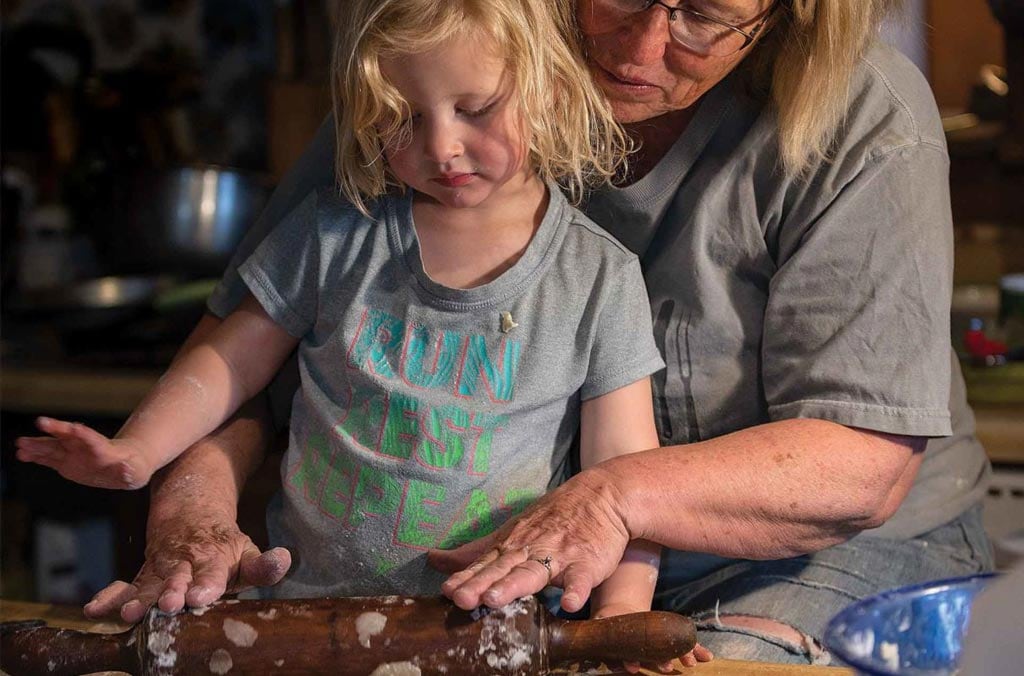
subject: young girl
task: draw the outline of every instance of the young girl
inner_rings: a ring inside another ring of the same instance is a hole
[[[271,541],[292,549],[297,562],[273,595],[292,597],[391,593],[436,594],[444,577],[425,566],[425,552],[483,536],[562,478],[578,430],[582,465],[657,446],[648,376],[663,365],[652,338],[648,302],[637,258],[570,206],[556,182],[578,197],[588,181],[612,176],[624,143],[606,105],[573,52],[566,9],[548,0],[352,0],[341,19],[334,66],[339,180],[344,197],[328,190],[310,195],[239,270],[251,293],[208,340],[179,357],[112,441],[81,425],[40,418],[39,428],[53,437],[19,440],[19,457],[52,467],[69,479],[99,487],[136,488],[262,389],[297,345],[302,385],[293,402],[289,448],[282,465],[283,490],[268,513]],[[658,549],[640,541],[594,597],[591,614],[602,616],[649,609],[658,563]],[[560,568],[542,551],[521,565],[557,577]]]

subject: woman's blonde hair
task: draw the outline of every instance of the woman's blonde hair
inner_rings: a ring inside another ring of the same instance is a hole
[[[754,73],[762,85],[768,88],[778,115],[780,154],[785,172],[795,176],[805,171],[813,162],[828,158],[831,141],[847,110],[849,89],[857,62],[877,34],[882,21],[901,7],[903,0],[779,0],[780,6],[774,9],[771,30],[753,56],[755,63]]]
[[[624,160],[627,141],[602,93],[593,83],[581,57],[580,38],[575,26],[574,0],[349,0],[340,19],[333,56],[332,85],[337,136],[336,173],[342,192],[364,213],[367,201],[384,194],[390,186],[405,187],[387,168],[383,155],[386,141],[401,138],[409,106],[381,72],[381,59],[432,50],[452,40],[476,34],[490,38],[507,65],[514,91],[511,99],[522,119],[530,164],[541,178],[557,180],[575,201],[579,201],[587,187],[612,178]]]

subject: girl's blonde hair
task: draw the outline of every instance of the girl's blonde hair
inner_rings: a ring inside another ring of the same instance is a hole
[[[847,110],[849,89],[857,62],[877,34],[883,20],[902,6],[904,0],[778,0],[781,5],[774,10],[772,29],[754,55],[756,79],[769,89],[778,117],[780,153],[784,170],[791,175],[801,174],[814,162],[828,158],[831,141]]]
[[[603,95],[593,83],[581,57],[580,38],[575,26],[575,0],[349,0],[339,21],[332,66],[332,89],[337,137],[336,171],[341,190],[360,210],[367,212],[366,202],[383,194],[392,186],[405,187],[388,169],[383,156],[386,140],[400,138],[409,106],[381,72],[381,59],[426,51],[475,33],[492,39],[500,57],[504,57],[514,90],[511,99],[522,119],[530,164],[541,178],[557,180],[577,203],[587,187],[612,178],[624,160],[628,142]]]

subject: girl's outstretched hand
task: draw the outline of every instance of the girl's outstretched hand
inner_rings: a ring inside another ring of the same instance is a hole
[[[140,448],[128,441],[120,439],[111,440],[85,425],[43,417],[36,419],[37,429],[51,436],[45,437],[20,437],[16,441],[18,459],[52,468],[66,478],[81,484],[95,487],[113,489],[137,489],[147,484],[153,472]]]
[[[607,578],[616,568],[631,537],[622,514],[624,509],[612,478],[598,466],[581,472],[553,491],[540,498],[520,515],[510,520],[495,533],[452,550],[433,550],[428,554],[431,565],[442,571],[453,573],[442,586],[442,592],[463,609],[473,609],[480,605],[498,608],[517,598],[538,592],[549,584],[564,588],[561,604],[567,612],[576,612],[583,607],[593,589]]]

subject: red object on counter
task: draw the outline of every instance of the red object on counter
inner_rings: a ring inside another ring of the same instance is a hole
[[[974,357],[983,357],[1004,355],[1009,351],[1006,343],[988,338],[978,321],[972,321],[970,328],[965,332],[964,339],[964,345],[967,351]]]

